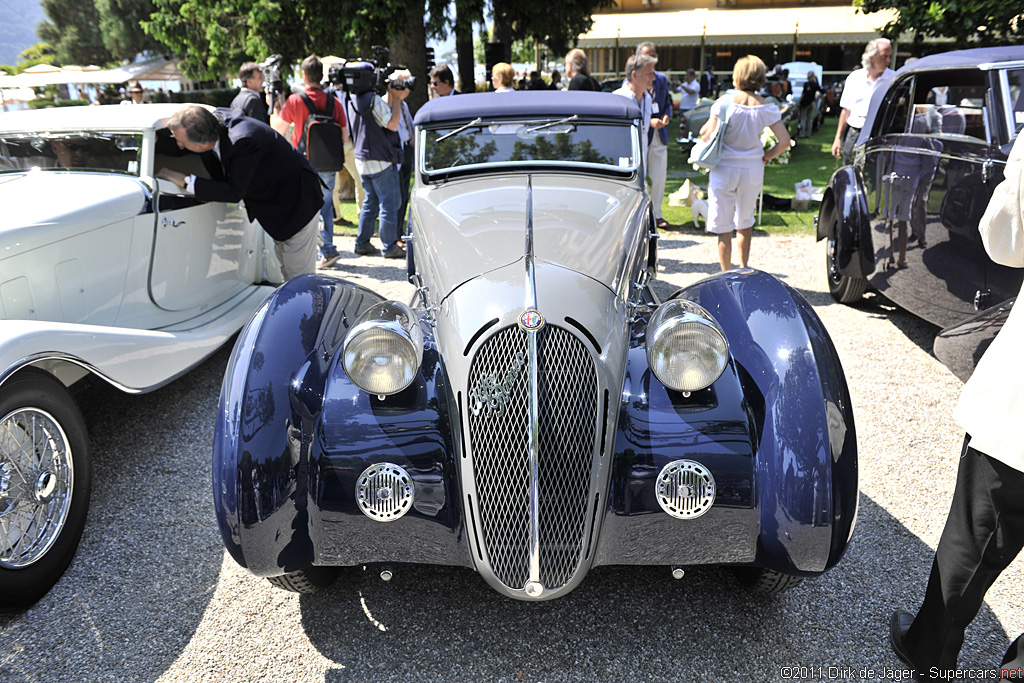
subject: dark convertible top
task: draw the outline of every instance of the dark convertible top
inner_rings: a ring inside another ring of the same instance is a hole
[[[933,70],[947,68],[969,68],[976,67],[981,64],[1011,61],[1024,60],[1024,47],[1017,46],[999,47],[978,48],[945,52],[927,56],[905,65],[898,70],[899,74],[922,70]]]
[[[478,93],[435,98],[423,106],[415,115],[415,124],[420,125],[469,120],[479,117],[490,119],[504,117],[571,116],[633,119],[640,117],[640,109],[635,99],[613,94],[581,91],[527,91],[500,93]]]

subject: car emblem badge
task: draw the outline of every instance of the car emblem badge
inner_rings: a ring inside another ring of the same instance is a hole
[[[543,327],[545,321],[541,313],[535,309],[528,309],[522,313],[519,320],[520,326],[527,331],[536,331]]]
[[[525,363],[526,357],[524,352],[520,351],[516,355],[513,361],[513,365],[501,377],[497,371],[480,378],[476,385],[469,394],[469,407],[474,417],[480,417],[485,411],[488,417],[502,415],[516,381]]]

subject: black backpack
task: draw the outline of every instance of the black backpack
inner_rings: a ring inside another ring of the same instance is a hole
[[[338,172],[344,167],[344,152],[343,127],[334,119],[333,112],[336,98],[332,93],[327,94],[327,107],[325,112],[318,112],[307,94],[303,92],[299,94],[309,111],[296,149],[306,158],[317,172]]]

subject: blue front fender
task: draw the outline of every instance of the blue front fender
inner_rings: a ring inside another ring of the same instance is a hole
[[[825,328],[809,304],[796,291],[771,276],[758,271],[746,270],[704,280],[680,291],[674,296],[691,300],[708,309],[725,331],[733,358],[749,374],[764,397],[764,421],[756,457],[757,493],[760,523],[757,564],[791,574],[817,574],[837,564],[853,532],[858,503],[858,474],[856,436],[849,392],[839,358]]]
[[[362,287],[324,276],[308,275],[290,280],[268,297],[239,336],[230,358],[222,387],[213,448],[213,482],[216,517],[226,548],[237,562],[257,575],[274,575],[313,564],[314,550],[309,531],[309,454],[327,372],[344,330],[362,311],[384,298]],[[245,552],[260,547],[260,553]],[[324,324],[330,318],[338,324]],[[262,549],[274,549],[272,556]]]

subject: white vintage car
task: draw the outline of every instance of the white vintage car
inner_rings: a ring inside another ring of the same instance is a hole
[[[0,114],[0,354],[0,610],[18,609],[37,601],[59,578],[74,555],[85,524],[90,492],[90,461],[85,424],[68,388],[89,375],[99,377],[127,393],[142,393],[161,387],[200,363],[238,332],[281,277],[270,240],[239,204],[203,203],[153,174],[163,166],[204,175],[198,156],[182,153],[163,124],[181,104],[125,107],[77,107]]]

